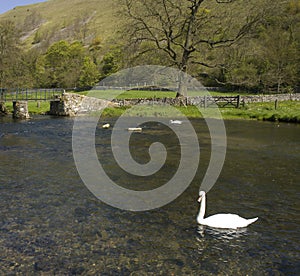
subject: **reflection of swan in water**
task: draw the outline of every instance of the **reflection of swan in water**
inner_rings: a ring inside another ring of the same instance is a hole
[[[199,193],[199,197],[198,201],[201,202],[199,213],[197,217],[197,221],[199,224],[208,226],[216,228],[234,229],[246,227],[250,224],[256,221],[259,218],[246,219],[239,216],[235,214],[218,214],[210,216],[206,218],[204,218],[206,205],[206,195],[204,191],[200,191]]]
[[[234,252],[235,256],[237,253],[242,255],[245,254],[245,244],[249,243],[251,239],[252,231],[249,232],[247,228],[229,229],[214,228],[198,225],[197,230],[197,234],[195,238],[197,247],[198,254],[205,258],[205,256],[213,254],[214,256],[219,255],[218,260],[222,262],[227,264],[231,262],[234,263],[235,261],[230,256],[230,252]]]
[[[213,236],[214,236],[215,239],[219,239],[224,241],[228,241],[236,239],[241,237],[245,235],[247,235],[247,228],[228,229],[222,228],[215,228],[207,227],[203,225],[198,225],[197,229],[197,233],[203,238],[205,235],[206,234]]]

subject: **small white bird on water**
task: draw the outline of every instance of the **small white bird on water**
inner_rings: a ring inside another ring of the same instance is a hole
[[[140,127],[132,127],[128,128],[128,131],[133,132],[141,132],[142,130],[142,128]]]
[[[239,216],[235,214],[217,214],[204,218],[206,206],[206,194],[203,190],[199,192],[199,197],[198,202],[201,202],[199,213],[197,217],[197,221],[199,224],[217,228],[234,229],[246,227],[252,223],[254,223],[258,218],[258,217],[250,219],[246,219]]]
[[[103,129],[107,129],[110,128],[110,124],[108,123],[104,124],[102,126]]]
[[[181,125],[182,123],[182,121],[178,120],[170,120],[170,124],[176,124]]]

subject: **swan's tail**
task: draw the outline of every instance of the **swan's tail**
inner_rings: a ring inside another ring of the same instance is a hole
[[[250,219],[247,219],[248,225],[249,225],[253,223],[257,220],[258,220],[258,217]]]

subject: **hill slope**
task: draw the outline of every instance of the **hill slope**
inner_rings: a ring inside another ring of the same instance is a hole
[[[117,11],[116,1],[98,0],[48,0],[47,2],[17,7],[5,13],[0,15],[0,21],[5,20],[9,20],[14,22],[21,32],[22,40],[30,47],[40,47],[44,48],[49,46],[53,42],[63,39],[68,40],[79,40],[86,44],[90,44],[97,36],[104,44],[113,38],[118,28]]]

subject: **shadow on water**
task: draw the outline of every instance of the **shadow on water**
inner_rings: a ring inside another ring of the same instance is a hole
[[[71,145],[73,120],[69,118],[54,119],[47,117],[39,117],[24,122],[0,121],[0,257],[0,274],[9,275],[21,274],[94,275],[283,275],[297,275],[299,271],[299,166],[300,161],[299,126],[286,124],[276,125],[271,123],[226,121],[228,140],[227,158],[218,182],[208,194],[207,215],[224,212],[235,213],[247,218],[256,216],[260,219],[247,229],[233,230],[219,230],[197,225],[196,218],[199,206],[197,202],[198,190],[209,160],[209,140],[203,121],[194,119],[193,124],[197,130],[201,147],[201,163],[194,180],[185,192],[171,203],[159,209],[145,212],[129,212],[113,208],[96,199],[83,184],[76,170],[73,158]],[[176,140],[171,140],[170,130],[151,124],[145,133],[133,135],[133,143],[136,159],[143,163],[148,157],[146,148],[139,149],[139,145],[147,144],[158,138],[167,145],[170,152],[166,173],[161,172],[155,180],[147,179],[146,186],[155,187],[160,179],[168,180],[178,165]],[[103,165],[111,176],[122,185],[132,186],[134,179],[120,170],[113,159],[109,143],[111,130],[103,130],[99,128],[96,133],[97,152],[104,158]],[[115,124],[113,118],[108,123]]]

